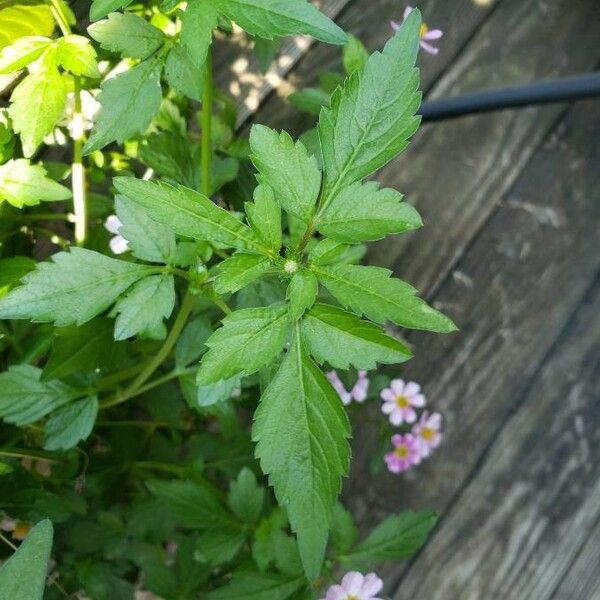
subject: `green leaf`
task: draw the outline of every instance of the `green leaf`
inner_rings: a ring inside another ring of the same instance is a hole
[[[348,42],[344,45],[342,53],[344,69],[348,75],[352,74],[355,71],[363,70],[369,58],[369,55],[365,47],[359,39],[352,35],[348,35]]]
[[[80,394],[75,390],[59,381],[41,382],[40,378],[42,371],[35,367],[28,365],[14,365],[0,375],[0,418],[9,423],[21,426],[32,423],[59,407],[71,401]]]
[[[57,68],[54,47],[49,47],[43,53],[36,65],[36,69],[25,78],[14,90],[11,96],[11,104],[9,111],[14,131],[20,134],[25,157],[31,157],[45,136],[52,132],[56,124],[63,117],[67,96],[66,87],[64,81]],[[31,98],[37,99],[34,103]]]
[[[0,319],[30,319],[36,322],[45,322],[54,321],[57,326],[85,323],[111,306],[118,296],[139,279],[156,270],[151,267],[139,265],[106,257],[99,253],[80,248],[73,248],[68,252],[61,252],[53,255],[50,262],[38,263],[36,270],[23,277],[23,285],[17,288],[0,300]]]
[[[237,531],[211,531],[201,534],[197,539],[197,548],[194,554],[194,561],[209,563],[213,566],[218,566],[231,561],[238,553],[244,544],[246,538],[243,532]]]
[[[94,23],[88,27],[88,34],[104,49],[121,54],[121,56],[134,58],[145,59],[150,56],[163,45],[166,39],[162,31],[149,23],[144,19],[132,13],[110,13],[107,19]]]
[[[0,296],[5,294],[8,288],[15,284],[25,276],[26,274],[35,269],[37,263],[33,260],[24,256],[17,256],[10,258],[4,258],[0,259]]]
[[[80,75],[92,78],[100,78],[100,74],[96,60],[96,53],[90,42],[87,38],[77,35],[68,35],[58,40],[56,61],[67,70],[76,75]]]
[[[65,450],[75,447],[80,441],[87,439],[93,428],[98,410],[98,402],[97,397],[93,396],[63,406],[50,414],[45,426],[44,447],[48,451]]]
[[[288,327],[286,306],[275,306],[237,310],[222,319],[223,326],[215,331],[206,343],[210,350],[203,357],[198,375],[198,381],[204,384],[212,383],[238,375],[246,376],[256,372],[273,361],[281,352],[286,338]]]
[[[0,461],[0,477],[11,473],[14,471],[13,467],[9,464],[5,462]]]
[[[317,229],[323,234],[341,242],[356,243],[381,239],[388,234],[394,234],[415,229],[423,225],[420,216],[412,206],[402,201],[402,195],[394,189],[386,188],[380,190],[378,182],[369,181],[363,184],[357,182],[340,191],[327,206],[320,219]]]
[[[212,491],[205,485],[190,481],[179,480],[169,481],[160,481],[156,480],[146,483],[149,489],[167,508],[179,524],[185,527],[204,530],[235,527],[235,522],[222,506]]]
[[[299,110],[308,113],[308,114],[319,115],[322,107],[330,107],[330,94],[318,88],[308,87],[292,93],[287,98],[290,103]]]
[[[358,534],[357,528],[351,513],[338,501],[332,509],[331,530],[331,537],[337,555],[350,549],[356,541]]]
[[[396,278],[391,278],[391,271],[380,267],[351,265],[336,265],[334,266],[313,266],[312,270],[340,304],[381,324],[389,320],[402,327],[441,332],[449,332],[457,330],[452,321],[436,310],[428,306],[426,302],[415,296],[416,290],[408,284]]]
[[[321,371],[310,359],[302,342],[300,331],[297,324],[292,344],[278,371],[263,395],[255,415],[252,437],[257,444],[256,453],[264,473],[268,474],[279,504],[286,507],[292,529],[297,535],[299,549],[305,571],[310,580],[318,578],[325,552],[331,509],[341,488],[341,477],[347,473],[350,455],[347,439],[350,435],[349,422],[339,398]]]
[[[265,497],[265,489],[259,485],[253,472],[245,466],[240,472],[235,480],[231,482],[228,497],[228,503],[234,514],[245,523],[255,523],[261,515]]]
[[[269,186],[263,185],[258,185],[254,191],[254,202],[248,202],[244,205],[248,221],[254,231],[264,244],[275,253],[279,253],[282,241],[281,222],[281,210],[275,198],[273,191]]]
[[[235,389],[239,387],[240,383],[240,379],[237,375],[231,378],[222,380],[206,385],[198,384],[196,392],[196,403],[192,408],[205,408],[223,402],[231,397]]]
[[[103,147],[109,143],[115,141],[121,143],[125,140],[145,132],[154,116],[159,110],[162,98],[162,90],[160,82],[160,76],[162,68],[162,59],[154,57],[142,62],[136,66],[105,81],[102,85],[98,99],[102,106],[95,121],[91,136],[84,147],[84,153],[88,154]]]
[[[351,367],[368,370],[376,368],[378,363],[391,364],[404,362],[412,356],[410,350],[396,339],[385,334],[381,328],[339,308],[325,304],[316,304],[305,316],[302,322],[302,330],[308,351],[318,363],[328,362],[333,368],[346,370]]]
[[[153,220],[168,225],[177,234],[199,240],[205,239],[243,250],[264,251],[264,248],[250,227],[246,226],[228,211],[218,206],[203,194],[182,186],[174,186],[161,182],[154,182],[139,180],[132,177],[123,176],[114,178],[113,182],[118,191],[129,199],[143,207]]]
[[[367,568],[372,565],[387,560],[394,560],[414,554],[425,542],[437,519],[436,513],[429,510],[416,512],[408,511],[395,515],[389,516],[372,531],[369,536],[351,551],[340,557],[344,565],[359,568]]]
[[[3,8],[0,8],[0,50],[14,42],[18,39],[27,36],[43,36],[48,37],[52,35],[55,27],[55,22],[49,6],[45,4],[27,4],[23,2],[19,4],[10,2],[12,3],[4,3]]]
[[[306,34],[325,42],[333,44],[342,44],[346,42],[347,36],[341,29],[313,5],[303,0],[211,0],[215,7],[249,33],[268,39],[290,35]]]
[[[212,42],[212,32],[218,23],[218,13],[212,5],[209,0],[192,0],[188,2],[187,7],[181,18],[181,35],[180,33],[181,44],[187,49],[190,56],[196,66],[199,67],[204,64],[209,48]]]
[[[197,101],[201,101],[205,74],[204,70],[197,66],[192,59],[186,47],[180,45],[176,45],[170,50],[166,61],[165,70],[165,76],[169,85],[181,94]]]
[[[287,576],[264,573],[242,572],[236,572],[228,584],[207,594],[207,600],[285,600],[304,585],[304,577],[291,578]]]
[[[45,520],[36,524],[17,550],[0,569],[0,600],[42,600],[44,593],[53,537],[53,528],[50,520]]]
[[[279,51],[281,44],[281,39],[276,37],[271,40],[265,39],[257,36],[254,41],[254,51],[260,70],[263,75],[267,73],[276,56]]]
[[[0,166],[0,204],[4,199],[17,208],[35,205],[42,201],[55,201],[68,199],[72,196],[69,189],[61,185],[47,176],[45,168],[41,165],[33,165],[26,159],[12,159]]]
[[[157,263],[171,263],[176,255],[176,237],[172,230],[165,225],[152,220],[143,209],[129,199],[122,196],[115,196],[115,202],[116,214],[122,225],[119,229],[119,233],[127,240],[134,256],[142,260]]]
[[[315,275],[309,271],[302,269],[294,274],[287,290],[287,298],[289,302],[289,314],[292,319],[298,319],[313,305],[317,297],[318,291],[318,281]]]
[[[4,47],[0,53],[0,74],[8,74],[22,69],[40,57],[44,50],[52,43],[51,39],[41,36],[26,36],[15,40],[12,44]]]
[[[134,284],[124,297],[118,300],[113,311],[118,315],[115,322],[114,334],[115,340],[123,340],[137,335],[154,339],[163,339],[166,335],[166,328],[162,320],[171,316],[175,303],[175,296],[174,279],[172,275],[155,275],[145,278]]]
[[[262,125],[254,125],[250,133],[251,159],[259,172],[257,176],[258,181],[271,187],[278,202],[284,210],[306,222],[311,219],[320,189],[321,181],[321,174],[315,156],[310,156],[301,142],[294,142],[286,131],[278,132]]]
[[[170,132],[160,132],[149,135],[145,144],[139,146],[139,157],[147,166],[151,168],[160,176],[173,180],[173,182],[193,188],[197,185],[195,174],[196,166],[193,161],[192,148],[189,140],[180,135]]]
[[[220,294],[234,293],[259,278],[273,267],[272,262],[267,258],[261,255],[251,254],[241,252],[237,252],[230,257],[218,264],[215,271],[216,275],[214,286],[215,291]]]
[[[199,315],[188,322],[177,342],[175,350],[175,362],[177,367],[185,367],[195,361],[208,349],[205,343],[213,331],[210,320],[205,315]]]
[[[110,319],[98,318],[82,325],[59,328],[55,330],[54,350],[43,371],[42,380],[60,379],[76,373],[89,373],[115,363],[122,354],[119,350],[122,347],[113,341],[113,323]]]
[[[90,8],[90,21],[96,21],[106,16],[110,13],[121,8],[128,6],[134,0],[92,0],[92,4]]]
[[[341,262],[344,255],[348,251],[348,246],[339,242],[328,238],[326,238],[321,240],[312,247],[309,252],[309,260],[312,265],[322,265],[337,264]]]
[[[376,52],[370,56],[363,70],[354,72],[332,96],[331,107],[322,110],[318,126],[323,155],[325,171],[323,201],[325,205],[344,187],[367,176],[383,166],[407,146],[409,139],[417,129],[420,119],[416,114],[422,96],[418,90],[419,74],[414,66],[417,55],[421,20],[419,10],[413,10],[397,34],[388,41],[382,53]]]

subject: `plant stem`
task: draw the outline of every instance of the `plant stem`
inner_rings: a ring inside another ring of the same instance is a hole
[[[1,533],[0,534],[0,540],[1,540],[6,544],[13,550],[15,551],[17,550],[17,546],[13,544],[10,540]]]
[[[212,56],[211,50],[209,47],[205,63],[205,72],[204,85],[202,97],[201,122],[201,192],[208,197],[210,196],[211,184],[210,177],[211,169],[212,139],[211,124],[214,87],[213,79]]]
[[[60,29],[63,36],[71,35],[71,29],[69,25],[68,21],[63,12],[59,2],[56,0],[49,0],[49,2],[52,14]]]
[[[194,302],[194,298],[189,289],[183,299],[177,315],[170,331],[162,346],[154,357],[147,363],[145,367],[123,393],[116,396],[102,404],[102,408],[111,407],[120,404],[125,401],[143,391],[147,391],[148,385],[145,389],[141,388],[154,372],[167,358],[174,346],[192,310]]]
[[[86,195],[85,170],[83,164],[84,120],[83,122],[81,99],[81,90],[79,77],[74,77],[74,107],[72,123],[73,154],[72,173],[71,171],[72,184],[73,202],[75,218],[75,240],[78,246],[83,246],[87,235],[87,218]]]
[[[30,453],[25,451],[21,451],[17,449],[12,451],[0,451],[0,455],[9,458],[29,458],[33,460],[41,460],[52,463],[58,462],[54,459],[48,458],[43,455]]]

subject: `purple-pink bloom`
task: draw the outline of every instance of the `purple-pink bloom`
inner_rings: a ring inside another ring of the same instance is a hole
[[[427,411],[424,411],[419,420],[412,428],[412,433],[417,441],[421,457],[425,458],[429,456],[435,448],[440,445],[442,438],[441,430],[442,424],[442,415],[436,412],[431,414]]]
[[[340,397],[344,405],[349,405],[353,400],[362,404],[367,397],[369,385],[369,381],[367,371],[362,370],[358,372],[358,378],[351,390],[347,391],[343,383],[339,377],[336,371],[329,371],[326,376]]]
[[[403,472],[408,470],[421,462],[421,456],[416,438],[410,433],[406,434],[396,434],[392,436],[391,441],[394,448],[391,452],[385,454],[384,459],[390,472],[395,473]]]
[[[431,29],[423,22],[420,29],[420,39],[419,43],[420,47],[427,52],[434,55],[440,52],[438,48],[428,42],[439,39],[443,36],[443,31],[439,29]],[[410,13],[413,9],[413,7],[407,6],[404,11],[403,16],[403,22],[405,21]],[[391,21],[390,24],[394,31],[398,31],[401,25],[395,21]]]
[[[348,572],[342,579],[340,585],[334,585],[329,588],[325,597],[320,600],[382,600],[375,595],[383,589],[383,581],[374,573],[368,573],[366,576],[358,572]]]
[[[390,382],[390,387],[385,388],[381,391],[380,396],[383,401],[382,410],[383,413],[389,415],[389,420],[393,425],[398,426],[404,423],[414,423],[418,417],[414,407],[421,407],[425,406],[426,402],[425,396],[421,393],[420,385],[414,382],[409,382],[405,383],[402,379],[395,379]]]
[[[128,241],[118,232],[122,226],[122,223],[116,215],[110,215],[106,220],[104,224],[105,229],[114,235],[109,242],[109,246],[114,254],[122,254],[129,250],[129,246]]]

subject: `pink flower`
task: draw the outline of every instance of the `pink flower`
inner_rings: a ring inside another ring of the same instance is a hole
[[[325,596],[322,600],[382,600],[375,595],[383,589],[383,582],[375,573],[371,573],[364,575],[358,572],[348,572],[342,579],[340,585],[334,585],[329,588]]]
[[[418,445],[420,454],[422,458],[428,457],[436,447],[438,447],[442,439],[441,429],[442,423],[442,415],[436,412],[431,414],[427,411],[424,411],[419,420],[412,428],[412,433],[416,440]]]
[[[421,48],[427,52],[434,55],[438,53],[440,49],[427,42],[439,39],[443,36],[443,31],[439,29],[431,29],[424,23],[422,23],[420,31],[420,40],[419,44]],[[408,5],[405,9],[403,16],[403,22],[405,21],[410,13],[414,8]],[[393,20],[389,23],[394,31],[398,31],[401,25]]]
[[[129,248],[128,241],[123,236],[119,234],[119,231],[122,226],[121,222],[116,215],[110,215],[106,220],[104,226],[109,232],[115,234],[110,240],[109,245],[114,254],[124,254]]]
[[[384,459],[390,472],[395,473],[403,472],[408,470],[421,462],[421,456],[416,438],[411,433],[402,435],[396,434],[392,436],[391,441],[394,449],[385,455]]]
[[[369,385],[369,380],[367,375],[367,371],[362,370],[358,372],[358,377],[356,382],[350,391],[347,391],[343,383],[340,379],[336,371],[331,371],[325,374],[326,376],[340,397],[344,405],[349,405],[353,400],[362,404],[367,397]]]
[[[409,382],[405,384],[402,379],[391,380],[390,387],[382,390],[380,396],[383,401],[382,410],[383,413],[389,415],[389,420],[393,425],[398,426],[404,423],[415,423],[417,415],[413,407],[423,407],[426,403],[425,397],[421,392],[420,385],[414,382]]]

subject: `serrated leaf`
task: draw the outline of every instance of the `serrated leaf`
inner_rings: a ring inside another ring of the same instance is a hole
[[[321,181],[321,174],[314,156],[310,156],[301,142],[294,142],[286,131],[278,132],[262,125],[254,125],[250,133],[251,159],[259,172],[257,178],[260,183],[267,185],[273,190],[276,200],[285,211],[306,222],[311,219],[320,189]]]
[[[143,209],[129,199],[122,196],[115,196],[115,202],[116,214],[122,225],[119,229],[119,233],[127,240],[134,256],[142,260],[158,263],[168,263],[174,260],[177,251],[175,235],[171,229],[165,225],[152,220]]]
[[[44,593],[53,537],[53,528],[51,522],[47,519],[36,524],[16,551],[3,565],[0,569],[0,600],[42,600]]]
[[[106,16],[110,13],[121,8],[128,6],[134,0],[92,0],[92,4],[90,8],[90,21],[96,21]]]
[[[416,114],[422,97],[418,90],[419,78],[418,70],[414,67],[417,55],[421,20],[419,10],[413,10],[397,34],[388,41],[382,53],[376,52],[370,56],[363,70],[354,72],[332,96],[331,107],[322,109],[318,126],[325,169],[323,200],[325,205],[344,187],[367,176],[383,166],[405,148],[421,121]]]
[[[11,286],[16,283],[28,273],[35,269],[37,263],[33,259],[23,256],[18,256],[10,258],[0,258],[0,288]]]
[[[45,322],[54,321],[57,326],[85,323],[111,306],[118,296],[139,279],[155,271],[152,267],[138,265],[110,258],[96,252],[80,248],[73,248],[68,252],[62,252],[55,254],[50,262],[38,263],[36,270],[23,277],[23,285],[17,288],[0,300],[0,319],[30,319],[36,322]]]
[[[245,466],[240,472],[235,480],[231,481],[228,497],[228,504],[236,516],[246,523],[255,523],[260,516],[264,504],[265,494],[265,489],[257,483],[256,477],[252,471]]]
[[[172,275],[152,275],[141,280],[134,284],[124,297],[120,298],[115,305],[114,311],[117,316],[115,323],[114,336],[116,340],[123,340],[137,335],[153,339],[163,339],[166,334],[166,328],[163,321],[171,315],[175,304],[175,296],[174,279]]]
[[[155,481],[146,482],[149,489],[167,508],[178,523],[185,527],[209,530],[214,529],[235,527],[236,523],[219,502],[214,493],[205,485],[190,481],[177,480],[171,481]]]
[[[41,369],[28,365],[14,365],[0,375],[0,417],[6,422],[21,426],[33,423],[47,414],[74,399],[80,394],[72,388],[59,381],[42,382],[40,378],[42,373]]]
[[[204,70],[196,65],[192,59],[186,47],[179,45],[175,45],[169,52],[166,62],[164,74],[169,85],[181,94],[198,101],[201,101],[205,74]]]
[[[207,593],[207,600],[285,600],[304,585],[304,578],[264,573],[242,572],[238,571],[227,585]]]
[[[93,428],[98,410],[98,398],[94,396],[65,405],[51,413],[45,425],[44,440],[44,448],[49,451],[60,450],[66,450],[74,447],[81,441],[87,439]]]
[[[188,322],[178,339],[175,350],[175,362],[177,367],[183,368],[199,358],[208,349],[205,343],[213,331],[210,320],[205,315],[199,315]]]
[[[37,59],[52,42],[50,38],[39,36],[27,36],[16,39],[12,44],[4,47],[0,53],[0,74],[8,74],[22,69]]]
[[[211,531],[201,534],[196,541],[196,550],[194,554],[194,560],[204,563],[210,563],[211,566],[218,566],[231,561],[238,553],[244,544],[246,537],[243,532],[237,531]]]
[[[365,47],[359,39],[352,35],[348,35],[348,40],[343,49],[342,54],[344,69],[348,75],[352,74],[355,71],[363,69],[368,61],[369,55]]]
[[[213,383],[239,375],[245,376],[256,372],[273,361],[281,352],[286,338],[288,327],[286,306],[269,306],[271,307],[243,309],[235,311],[222,319],[223,326],[215,331],[206,343],[210,350],[203,357],[198,374],[198,382],[205,384]]]
[[[356,547],[339,558],[345,565],[357,568],[367,568],[371,565],[387,560],[395,560],[415,553],[425,542],[437,519],[435,512],[428,510],[416,512],[409,511],[387,517]]]
[[[51,46],[45,50],[40,58],[35,64],[35,70],[28,75],[14,90],[11,96],[11,104],[9,111],[14,131],[20,134],[25,157],[31,157],[45,136],[52,132],[57,122],[63,117],[67,96],[65,83],[56,66],[55,48]],[[32,97],[37,100],[32,103]]]
[[[3,6],[0,10],[0,50],[20,38],[27,36],[43,36],[48,37],[52,35],[55,27],[55,22],[49,6],[45,4],[10,3]]]
[[[63,68],[76,75],[80,75],[92,78],[99,78],[100,74],[96,60],[96,53],[88,39],[78,35],[68,35],[59,39],[57,46],[56,60]]]
[[[181,32],[180,36],[182,45],[187,49],[192,60],[197,67],[202,66],[205,61],[209,48],[212,42],[212,30],[217,27],[219,17],[218,13],[212,5],[209,0],[193,0],[187,3],[186,9],[181,18]]]
[[[281,39],[276,37],[271,40],[259,37],[256,37],[254,41],[254,51],[260,70],[263,75],[266,74],[274,60],[281,46]]]
[[[316,243],[310,250],[308,255],[310,263],[314,265],[323,265],[336,264],[340,262],[344,254],[348,250],[348,246],[340,242],[328,238],[324,238]]]
[[[318,363],[328,362],[333,368],[346,370],[352,366],[357,369],[375,369],[378,363],[389,364],[401,363],[411,358],[412,354],[406,346],[394,338],[385,334],[381,328],[337,307],[324,304],[316,304],[305,316],[302,322],[302,330],[308,351]]]
[[[308,308],[312,306],[317,298],[318,290],[318,281],[315,275],[309,271],[302,269],[294,274],[288,287],[286,296],[289,303],[289,314],[291,318],[296,319],[300,318]]]
[[[216,278],[214,284],[215,291],[220,294],[233,293],[239,290],[259,278],[273,268],[272,262],[265,256],[240,252],[236,252],[235,254],[219,263],[215,270]]]
[[[305,0],[211,0],[214,6],[221,12],[249,33],[268,39],[290,35],[306,34],[325,42],[333,44],[342,44],[346,42],[347,36],[340,28],[313,5]]]
[[[269,186],[264,185],[260,185],[255,188],[253,196],[255,202],[248,202],[244,205],[248,221],[255,233],[263,242],[268,247],[276,253],[279,253],[282,241],[281,220],[281,211],[279,205],[275,199],[273,191]]]
[[[173,186],[163,182],[142,181],[131,177],[116,177],[113,182],[118,191],[132,201],[143,207],[153,220],[168,225],[175,233],[198,240],[205,239],[243,250],[251,250],[261,252],[264,248],[250,227],[246,226],[228,211],[218,206],[203,194],[182,186]]]
[[[194,408],[206,408],[223,402],[230,399],[236,388],[239,388],[240,379],[237,375],[231,378],[218,381],[214,383],[203,385],[201,384],[197,385]]]
[[[88,373],[114,363],[122,353],[118,350],[122,347],[113,341],[113,323],[110,319],[98,318],[79,326],[73,326],[55,329],[54,350],[43,370],[42,380],[60,379],[76,373]]]
[[[318,88],[308,87],[301,90],[296,91],[289,95],[287,98],[290,103],[299,110],[314,115],[319,115],[322,107],[330,107],[330,94]]]
[[[71,191],[47,176],[45,168],[39,164],[32,164],[26,159],[11,159],[4,164],[0,166],[0,204],[4,199],[17,208],[35,205],[42,201],[56,201],[71,198]]]
[[[166,38],[162,31],[149,23],[144,19],[132,13],[110,13],[107,19],[94,23],[88,27],[88,34],[105,49],[117,53],[124,57],[138,58],[143,60],[149,57],[164,44]]]
[[[192,151],[193,147],[188,139],[171,132],[151,133],[145,144],[139,146],[139,157],[147,166],[151,168],[160,176],[171,180],[176,183],[192,188],[198,187],[195,174],[197,168],[193,161]]]
[[[318,229],[322,234],[341,242],[356,243],[381,239],[389,234],[395,234],[415,229],[423,225],[420,216],[412,206],[402,201],[402,195],[394,189],[386,188],[380,189],[377,182],[370,181],[363,183],[357,182],[340,191],[327,206],[319,220]]]
[[[95,120],[91,135],[84,148],[84,153],[88,154],[103,147],[109,143],[115,141],[121,143],[125,140],[145,132],[153,118],[160,108],[162,97],[162,90],[160,82],[160,76],[162,68],[162,59],[153,57],[124,72],[120,73],[102,84],[98,100],[102,106]]]
[[[381,323],[391,321],[400,326],[415,329],[442,332],[449,332],[457,330],[452,321],[439,312],[427,305],[425,301],[415,296],[416,290],[408,284],[391,276],[391,271],[380,267],[352,265],[337,265],[333,266],[313,266],[312,270],[339,303],[359,314],[363,314],[373,321]]]
[[[313,581],[319,575],[326,547],[330,513],[341,487],[341,479],[348,471],[350,452],[347,439],[350,435],[349,423],[339,398],[321,371],[310,359],[303,344],[300,331],[297,324],[292,344],[278,371],[263,395],[255,415],[252,437],[257,444],[256,453],[264,473],[268,474],[279,504],[286,507],[292,529],[297,535],[299,549],[306,575]]]

